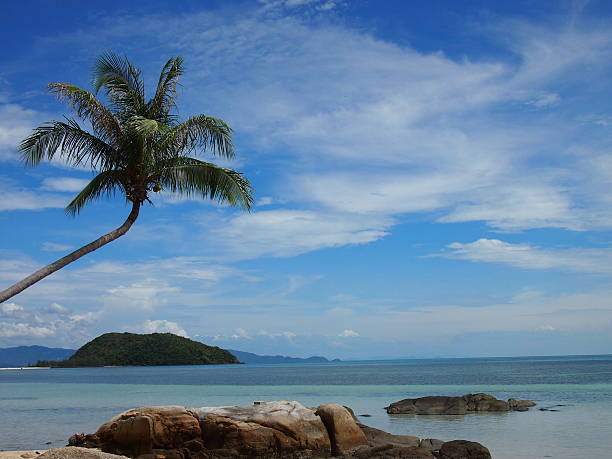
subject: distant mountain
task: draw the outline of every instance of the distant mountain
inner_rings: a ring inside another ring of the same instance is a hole
[[[253,353],[234,350],[228,350],[242,362],[247,363],[267,364],[282,363],[322,363],[331,362],[327,358],[319,356],[314,356],[307,358],[290,357],[279,355],[272,356],[270,355],[258,355]],[[339,360],[337,359],[333,361]]]
[[[232,364],[239,363],[235,356],[226,350],[208,345],[169,333],[136,334],[130,333],[106,333],[87,343],[76,351],[70,358],[60,361],[53,361],[39,360],[37,366],[68,367],[123,366],[197,365],[216,364]]]
[[[41,360],[63,360],[68,358],[74,354],[75,350],[71,349],[57,348],[52,348],[41,346],[34,345],[30,346],[22,346],[6,348],[0,348],[0,367],[18,367],[32,365]]]

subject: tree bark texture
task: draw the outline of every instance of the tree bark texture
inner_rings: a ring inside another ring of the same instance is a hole
[[[13,285],[0,293],[0,303],[4,302],[39,281],[85,255],[92,252],[105,245],[126,234],[138,217],[141,204],[140,202],[133,202],[132,209],[129,215],[125,221],[121,226],[86,245],[42,268]]]

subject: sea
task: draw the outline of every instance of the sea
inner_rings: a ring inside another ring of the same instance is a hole
[[[351,407],[364,423],[393,433],[445,440],[465,439],[482,443],[498,459],[535,458],[578,459],[612,458],[612,355],[583,356],[357,361],[298,364],[264,364],[156,367],[126,367],[0,371],[0,450],[47,449],[64,445],[72,434],[80,432],[93,433],[104,422],[125,410],[139,406],[180,405],[191,407],[250,404],[255,401],[294,400],[311,407],[324,403],[339,403]],[[383,408],[396,400],[431,395],[459,395],[484,392],[501,399],[513,398],[534,400],[538,405],[527,412],[485,413],[450,416],[406,415],[388,415]]]

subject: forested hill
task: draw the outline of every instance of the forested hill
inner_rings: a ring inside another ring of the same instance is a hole
[[[69,359],[61,361],[50,361],[42,360],[38,362],[36,366],[69,367],[124,366],[198,365],[213,364],[227,364],[240,363],[237,358],[228,351],[220,348],[211,346],[169,333],[138,334],[128,333],[106,333],[87,343],[76,351]]]

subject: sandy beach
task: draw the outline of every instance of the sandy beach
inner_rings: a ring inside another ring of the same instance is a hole
[[[47,450],[23,450],[19,451],[0,451],[0,459],[31,459],[43,454]]]

